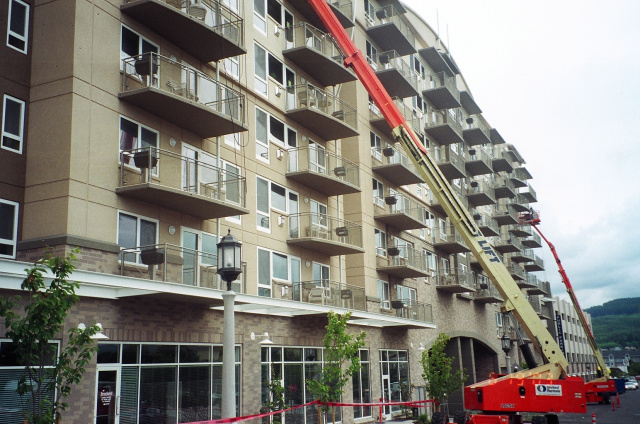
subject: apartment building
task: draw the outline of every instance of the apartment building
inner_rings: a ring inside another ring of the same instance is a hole
[[[322,368],[322,341],[327,311],[352,312],[351,331],[367,331],[366,344],[360,355],[363,366],[344,396],[344,401],[407,400],[401,385],[423,385],[419,357],[441,331],[451,336],[448,350],[473,384],[506,364],[499,340],[506,328],[500,310],[501,298],[402,149],[392,141],[387,123],[351,70],[343,68],[341,54],[306,1],[172,0],[56,0],[45,2],[11,0],[0,8],[0,28],[7,31],[0,68],[3,99],[0,159],[0,290],[3,296],[16,294],[26,266],[49,251],[59,256],[79,247],[77,270],[81,301],[68,318],[67,329],[100,321],[106,335],[85,378],[72,394],[65,423],[179,423],[220,417],[224,285],[216,274],[216,242],[228,231],[243,243],[243,273],[233,285],[236,296],[235,314],[237,415],[256,414],[268,395],[268,380],[281,379],[287,406],[301,405],[313,399],[304,384]],[[428,23],[396,0],[336,0],[330,5],[469,210],[533,305],[551,295],[548,285],[534,277],[544,264],[531,250],[541,246],[539,236],[519,224],[517,215],[537,200],[522,156],[486,120],[451,55]],[[372,422],[378,419],[377,408],[357,407],[340,410],[342,422]],[[0,390],[19,378],[19,366],[9,358],[0,367]],[[314,406],[287,412],[286,419],[301,423],[318,421]],[[462,391],[449,396],[449,410],[463,409]],[[5,405],[18,403],[12,391],[3,391]],[[0,415],[0,422],[11,422],[19,408]],[[272,345],[250,335],[267,333]],[[388,407],[382,413],[392,416],[400,408]]]

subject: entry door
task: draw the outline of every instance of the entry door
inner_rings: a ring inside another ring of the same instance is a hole
[[[120,384],[120,373],[118,368],[99,368],[97,376],[97,386],[95,402],[96,410],[96,415],[95,424],[119,424],[119,418]]]

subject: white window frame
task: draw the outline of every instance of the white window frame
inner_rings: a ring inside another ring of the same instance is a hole
[[[11,48],[22,53],[27,54],[28,48],[29,19],[30,17],[30,5],[20,0],[10,0],[9,2],[7,22],[7,36],[6,45]],[[11,30],[12,19],[11,18],[12,14],[12,10],[14,3],[25,7],[26,9],[25,19],[23,31],[23,34],[20,34]],[[20,49],[20,48],[11,44],[11,39],[12,37],[17,39],[19,41],[24,42],[24,49]]]
[[[254,28],[258,30],[261,33],[266,36],[267,34],[267,0],[253,0],[253,22]],[[263,8],[263,12],[261,15],[260,11],[256,10],[256,4],[262,4]]]
[[[236,150],[240,150],[240,149],[242,145],[242,133],[231,133],[233,134],[228,134],[224,135],[224,138],[225,144],[235,149]]]
[[[6,255],[0,254],[0,258],[4,258],[15,259],[17,242],[18,227],[19,207],[19,203],[12,201],[4,199],[0,199],[0,205],[4,204],[10,206],[14,206],[13,229],[13,234],[11,235],[11,239],[0,238],[0,244],[10,246],[12,247],[13,253],[12,255]]]
[[[268,99],[268,81],[269,77],[268,66],[268,50],[263,47],[258,43],[254,43],[254,91],[261,96]],[[265,76],[259,76],[257,73],[258,54],[257,53],[258,50],[262,50],[264,53],[264,62],[263,67],[265,72]]]
[[[378,206],[384,208],[384,187],[383,183],[378,180],[374,178],[372,178],[373,182],[372,188],[374,184],[376,186],[373,190],[373,203]]]
[[[378,54],[377,49],[369,40],[366,40],[366,57],[367,61],[371,66],[374,71],[377,70],[378,66],[377,59]]]
[[[119,244],[120,228],[120,215],[123,214],[137,219],[136,228],[137,229],[136,236],[136,246],[140,246],[140,231],[141,227],[140,224],[141,220],[155,223],[156,228],[155,235],[155,243],[153,244],[158,244],[159,240],[159,220],[151,218],[141,215],[133,213],[128,211],[118,210],[117,217],[117,223],[116,242],[119,246],[121,250],[127,248],[121,247]],[[135,253],[136,257],[136,262],[126,261],[124,262],[127,264],[143,265],[139,261],[140,252]]]
[[[294,283],[292,273],[292,261],[298,261],[300,273],[301,273],[302,260],[298,257],[274,250],[258,246],[256,251],[264,251],[269,252],[269,267],[270,265],[269,285],[261,284],[259,277],[256,273],[256,280],[258,284],[258,288],[270,289],[271,293],[271,297],[273,298],[273,281],[282,282],[292,284]],[[284,256],[287,261],[287,279],[285,279],[274,277],[274,272],[273,259],[274,255]],[[301,275],[297,275],[297,282],[301,281]],[[259,269],[259,266],[257,266],[257,273]],[[257,254],[257,258],[259,258],[259,254]]]
[[[124,64],[123,60],[132,56],[124,52],[122,49],[122,30],[123,28],[133,33],[138,36],[138,50],[137,54],[133,56],[136,56],[144,53],[143,50],[143,42],[145,42],[154,47],[155,47],[155,53],[159,55],[160,53],[160,46],[149,39],[143,36],[138,32],[134,30],[126,25],[122,24],[120,32],[120,70],[123,71]],[[135,69],[131,69],[126,72],[130,75],[136,74]]]
[[[381,230],[377,228],[374,228],[374,235],[376,251],[376,255],[387,258],[387,244],[386,235],[385,231]]]
[[[222,71],[229,77],[239,82],[240,70],[239,59],[238,55],[233,57],[225,58],[222,62]]]
[[[328,214],[327,216],[328,209],[326,204],[317,201],[312,199],[310,203],[311,221],[312,225],[324,228],[326,229],[328,224]]]
[[[408,287],[401,284],[397,284],[396,287],[396,295],[398,300],[409,300],[416,301],[417,299],[417,292],[415,288]],[[406,298],[405,295],[409,295]]]
[[[269,216],[264,216],[267,211],[258,211],[256,207],[258,217],[268,218],[268,227],[264,227],[257,225],[257,229],[261,231],[270,232],[271,228],[271,222],[270,215],[272,210],[280,214],[288,215],[291,213],[298,213],[291,211],[291,197],[292,195],[296,197],[296,201],[299,205],[299,193],[289,189],[285,186],[283,186],[261,176],[257,175],[255,180],[262,180],[267,182],[268,190],[267,195],[269,214]],[[282,210],[272,205],[272,198],[271,194],[273,184],[285,190],[285,210]],[[258,194],[256,190],[256,202]],[[256,188],[258,187],[256,182]]]
[[[24,129],[26,102],[16,98],[5,94],[3,98],[3,109],[1,133],[2,137],[0,143],[1,148],[15,153],[22,154],[24,139]],[[9,101],[20,104],[20,110],[19,134],[10,133],[5,131],[5,126],[7,123],[7,102]],[[19,148],[15,149],[4,145],[4,140],[6,137],[19,143]]]
[[[382,139],[379,135],[372,131],[370,133],[371,155],[378,161],[382,162]]]
[[[142,141],[141,139],[142,135],[142,130],[143,128],[155,134],[156,138],[156,145],[151,147],[158,149],[159,145],[160,135],[158,131],[139,122],[135,121],[128,117],[120,115],[119,122],[119,138],[118,142],[119,146],[118,160],[121,165],[122,163],[120,160],[122,151],[121,147],[123,130],[122,129],[122,121],[123,119],[130,122],[131,124],[135,124],[138,128],[137,135],[135,140],[133,149],[140,149]],[[158,164],[153,168],[152,173],[155,176],[159,176],[159,171],[160,165],[158,160]],[[137,169],[131,160],[130,162],[124,164],[127,168]]]
[[[377,282],[378,297],[380,298],[380,308],[387,310],[391,309],[390,300],[390,291],[389,282],[384,280],[378,279]]]

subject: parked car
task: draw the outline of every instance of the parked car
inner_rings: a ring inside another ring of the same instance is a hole
[[[638,388],[638,382],[634,379],[636,378],[630,378],[625,381],[625,389],[628,390],[637,390]]]

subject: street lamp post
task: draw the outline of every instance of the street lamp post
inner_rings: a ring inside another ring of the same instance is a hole
[[[507,374],[511,374],[511,366],[509,353],[511,349],[511,342],[510,338],[507,334],[505,328],[505,330],[502,337],[501,338],[501,343],[502,349],[504,352],[506,356],[506,362]]]
[[[231,418],[236,417],[235,358],[235,331],[234,304],[236,295],[232,288],[232,284],[241,272],[242,256],[241,242],[231,235],[229,229],[228,234],[223,237],[217,245],[217,272],[227,284],[227,289],[222,295],[224,304],[223,347],[222,388],[222,397],[221,412],[222,418]]]

